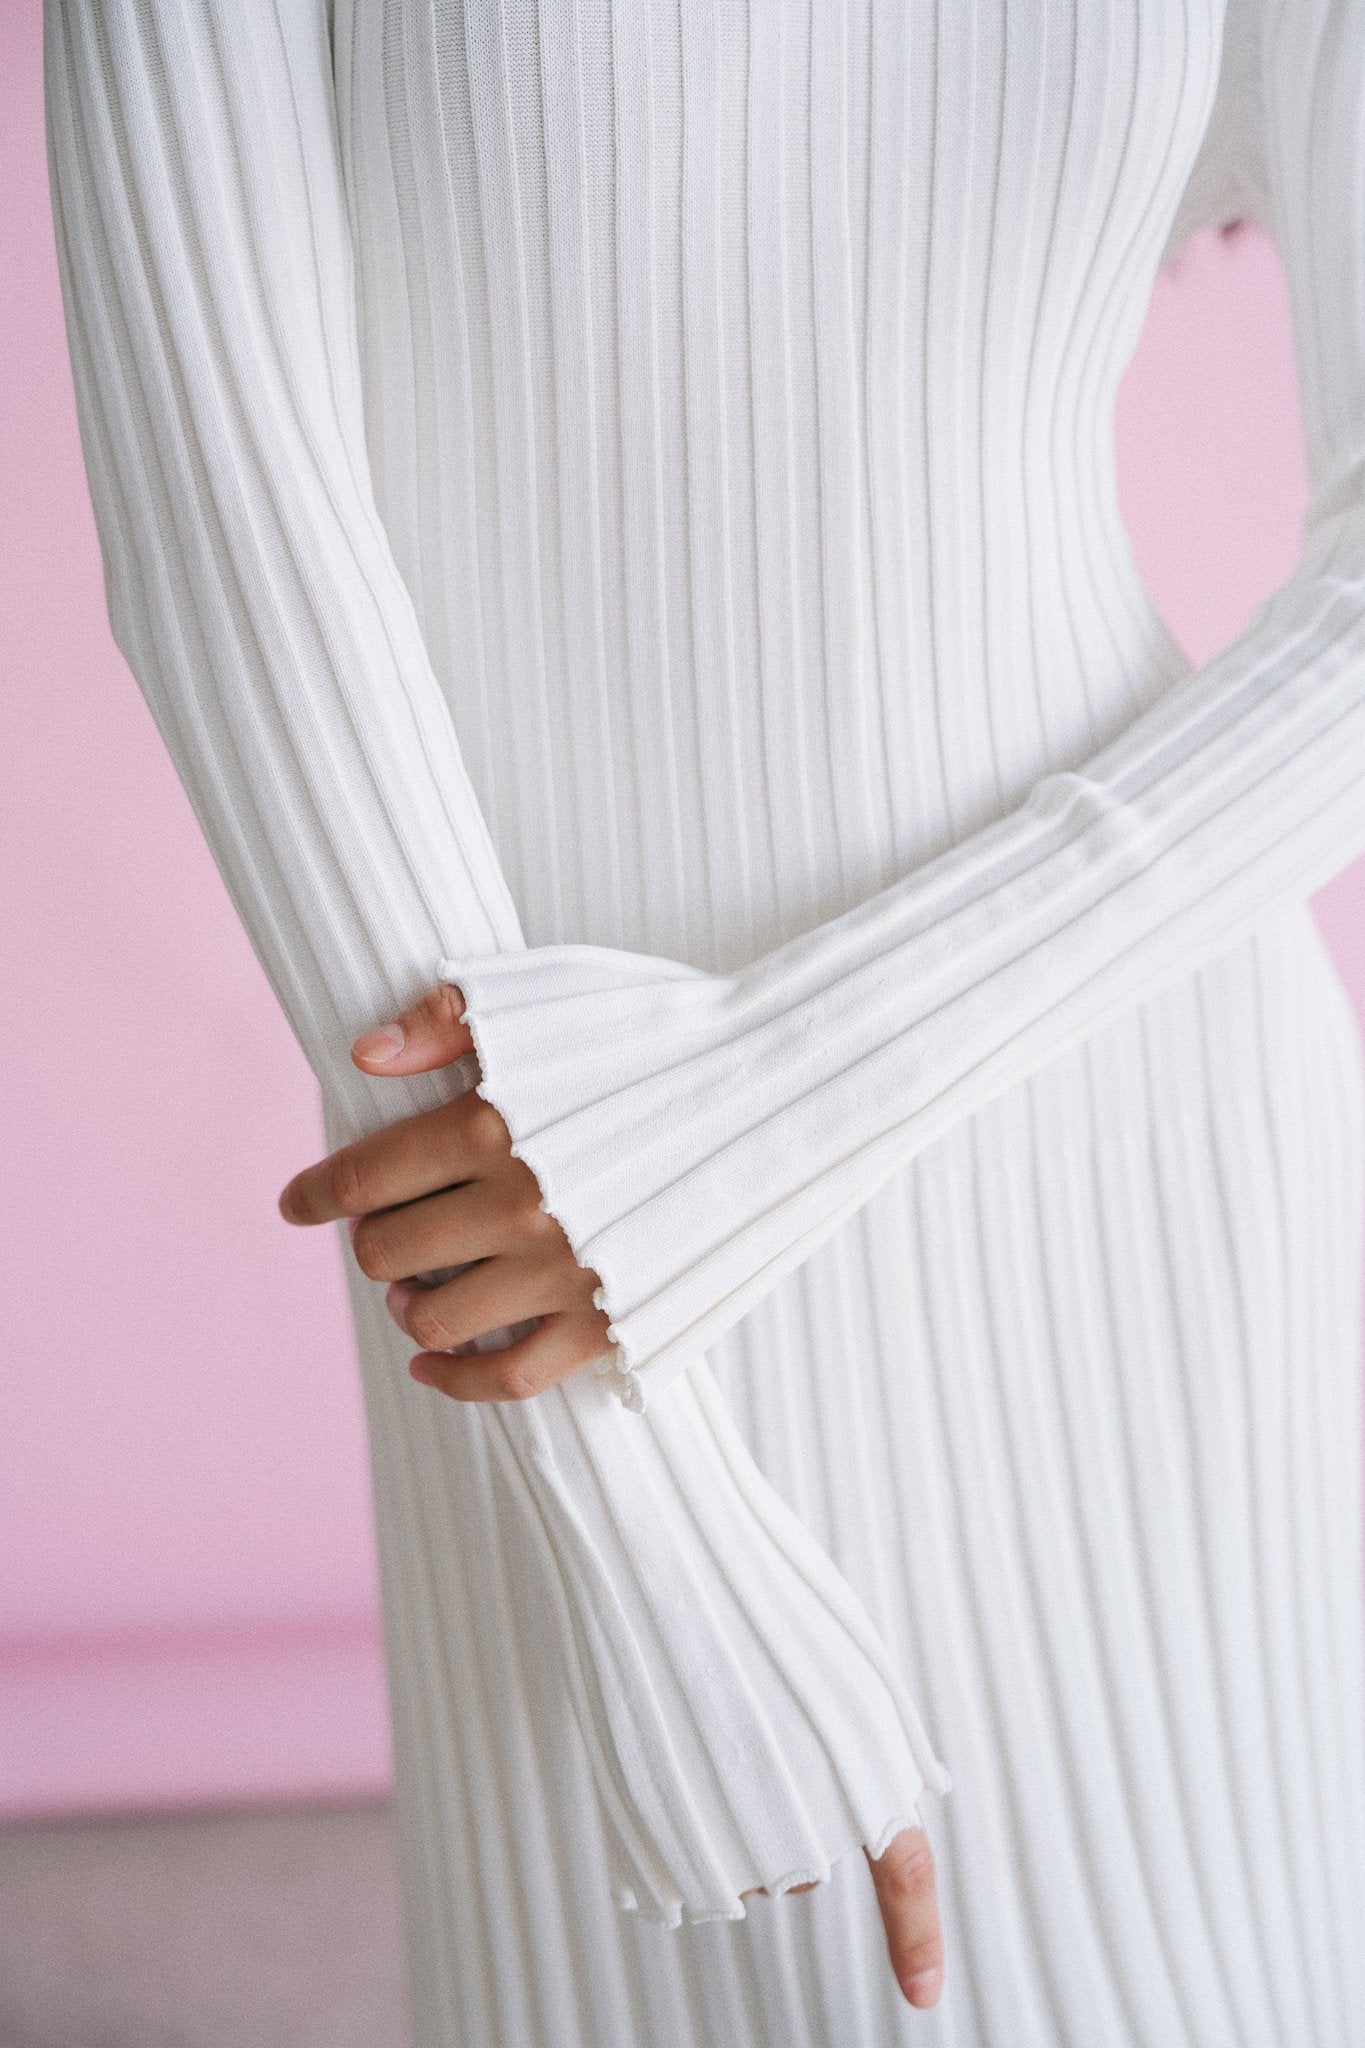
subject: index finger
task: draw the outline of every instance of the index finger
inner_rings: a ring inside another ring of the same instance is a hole
[[[471,1088],[447,1104],[411,1115],[347,1145],[295,1176],[281,1192],[278,1204],[281,1216],[290,1223],[309,1225],[365,1215],[478,1177],[490,1161],[508,1148],[508,1131],[500,1114]]]

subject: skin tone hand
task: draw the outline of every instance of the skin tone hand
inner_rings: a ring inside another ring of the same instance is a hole
[[[411,1377],[458,1401],[524,1400],[551,1386],[610,1349],[606,1316],[591,1303],[600,1276],[578,1265],[561,1225],[540,1206],[540,1187],[527,1164],[511,1155],[509,1130],[496,1109],[470,1089],[448,1104],[410,1116],[340,1149],[294,1177],[279,1195],[280,1214],[291,1224],[310,1225],[348,1219],[356,1262],[368,1277],[386,1285],[386,1305],[400,1328],[422,1348],[408,1364]],[[943,1952],[932,1854],[925,1829],[912,1826],[896,1836],[880,1859],[868,1858],[896,1980],[911,2006],[932,2007],[942,1991]],[[376,1076],[406,1076],[442,1068],[474,1050],[458,987],[441,983],[393,1021],[356,1039],[350,1054],[359,1069]],[[504,1348],[479,1354],[470,1348],[474,1337],[534,1321],[535,1327]],[[415,1276],[458,1264],[469,1268],[435,1287],[419,1284]]]
[[[388,1313],[421,1348],[408,1365],[412,1377],[459,1401],[522,1400],[546,1389],[609,1349],[608,1318],[591,1303],[598,1275],[578,1265],[561,1225],[540,1206],[540,1188],[531,1170],[510,1152],[510,1136],[499,1111],[470,1089],[445,1105],[406,1118],[340,1149],[290,1180],[278,1200],[288,1222],[309,1225],[351,1218],[354,1256],[366,1276],[385,1284]],[[353,1063],[370,1074],[404,1076],[443,1068],[473,1049],[469,1029],[458,1021],[465,1004],[458,988],[443,983],[394,1020],[354,1041]],[[478,1353],[470,1348],[473,1338],[533,1320],[539,1325],[505,1348]],[[414,1276],[467,1262],[469,1269],[432,1288]]]

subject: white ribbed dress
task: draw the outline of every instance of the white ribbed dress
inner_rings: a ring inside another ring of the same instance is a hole
[[[332,1143],[448,1097],[474,1067],[404,1084],[361,1077],[348,1045],[443,974],[466,994],[485,1088],[602,1293],[614,1349],[535,1400],[466,1406],[414,1385],[379,1288],[348,1262],[371,1427],[418,2048],[1360,2048],[1365,2041],[1365,1781],[1359,1387],[1365,1096],[1360,1036],[1305,899],[1365,848],[1365,0],[46,0],[50,170],[74,372],[113,631],[155,715],[241,917],[322,1086]],[[1298,570],[1219,657],[1191,670],[1137,578],[1116,502],[1111,417],[1157,268],[1193,230],[1242,212],[1274,234],[1291,291],[1313,495]],[[949,1968],[940,2006],[915,2014],[892,1982],[864,1857],[920,1812],[936,1846]],[[815,1875],[811,1894],[739,1902]]]

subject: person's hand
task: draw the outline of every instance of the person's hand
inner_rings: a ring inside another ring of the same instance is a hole
[[[387,1285],[388,1312],[421,1349],[408,1365],[412,1377],[459,1401],[523,1400],[553,1385],[610,1348],[607,1317],[591,1303],[600,1276],[579,1266],[560,1224],[540,1206],[541,1189],[529,1167],[511,1154],[508,1129],[497,1110],[471,1089],[439,1108],[415,1114],[340,1149],[293,1178],[279,1195],[280,1214],[291,1223],[309,1225],[351,1218],[353,1251],[363,1273]],[[406,1076],[446,1066],[473,1050],[459,989],[442,983],[387,1025],[362,1035],[350,1049],[355,1065],[376,1076]],[[475,1352],[472,1339],[533,1322],[535,1326],[502,1348]],[[424,1285],[413,1277],[455,1265],[468,1268],[437,1286]]]
[[[867,1855],[885,1932],[891,1966],[904,1996],[913,2007],[929,2008],[939,2000],[943,1978],[943,1946],[937,1902],[934,1862],[926,1830],[918,1825],[899,1832],[878,1860]],[[792,1895],[815,1889],[811,1883],[790,1888]],[[767,1895],[764,1887],[740,1896]]]

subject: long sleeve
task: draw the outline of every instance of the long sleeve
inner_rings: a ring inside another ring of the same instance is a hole
[[[726,976],[636,954],[582,946],[534,948],[516,958],[446,957],[438,972],[462,988],[488,1097],[498,1106],[583,1264],[596,1270],[616,1349],[597,1365],[629,1406],[643,1405],[935,1136],[1174,978],[1184,976],[1279,908],[1309,895],[1365,849],[1365,6],[1358,0],[1315,0],[1308,6],[1234,1],[1228,10],[1220,85],[1195,174],[1172,221],[1166,254],[1195,227],[1247,212],[1263,221],[1281,250],[1292,305],[1312,493],[1298,566],[1223,653],[1177,680],[1089,756],[1041,775],[1024,801],[853,908]]]
[[[350,1041],[427,987],[435,957],[524,950],[518,918],[461,760],[451,718],[377,512],[367,462],[349,221],[338,137],[326,0],[47,0],[44,19],[49,175],[79,419],[114,636],[145,695],[253,947],[342,1128],[352,1136],[449,1097],[470,1072],[377,1083],[352,1066]],[[522,1557],[535,1560],[561,1631],[566,1693],[591,1760],[624,1905],[661,1921],[742,1915],[741,1890],[828,1876],[832,1858],[864,1842],[878,1847],[949,1781],[855,1593],[755,1467],[707,1374],[644,1430],[591,1374],[529,1402],[486,1405],[454,1429],[453,1406],[405,1384],[405,1428],[446,1436],[451,1458],[472,1440],[505,1474]]]

